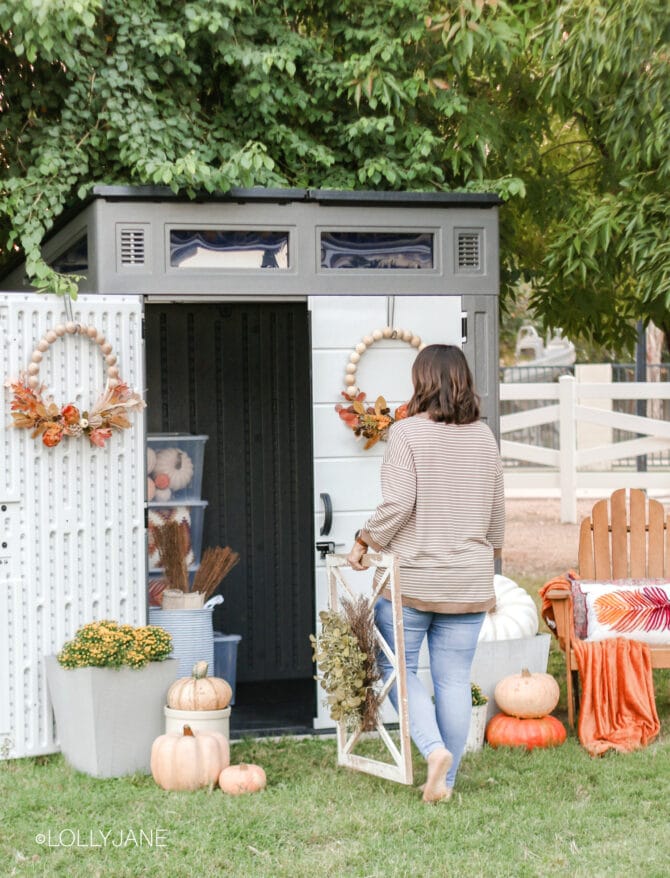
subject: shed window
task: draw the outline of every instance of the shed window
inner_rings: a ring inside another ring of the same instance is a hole
[[[87,236],[85,233],[81,238],[77,239],[69,248],[54,258],[51,262],[51,267],[56,271],[63,274],[73,273],[78,274],[88,270],[88,253]]]
[[[321,232],[321,267],[325,269],[410,269],[417,270],[434,268],[434,235],[430,233],[346,232]]]
[[[175,230],[170,230],[170,266],[178,268],[236,269],[287,269],[289,265],[289,231],[203,230]]]

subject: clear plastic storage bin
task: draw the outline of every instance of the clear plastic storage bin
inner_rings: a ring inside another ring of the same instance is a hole
[[[202,487],[204,451],[207,435],[163,434],[147,435],[147,498],[150,503],[167,503],[200,500]]]
[[[189,503],[172,502],[163,504],[152,502],[148,503],[148,533],[149,573],[161,570],[160,559],[155,539],[155,530],[170,521],[176,521],[186,530],[188,548],[186,558],[187,567],[193,568],[200,564],[201,557],[204,515],[207,505],[207,501],[196,501]]]
[[[214,676],[224,678],[231,686],[232,692],[231,706],[235,704],[237,657],[238,647],[242,636],[238,634],[225,634],[215,631],[213,635],[214,659]]]

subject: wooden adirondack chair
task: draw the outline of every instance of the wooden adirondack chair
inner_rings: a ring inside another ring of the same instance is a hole
[[[581,522],[578,561],[580,578],[585,580],[636,579],[670,578],[670,514],[666,518],[663,505],[654,499],[648,500],[644,491],[637,489],[621,489],[614,492],[609,499],[598,501],[593,507],[591,515]],[[559,645],[565,653],[569,725],[574,726],[575,711],[579,709],[579,680],[575,655],[571,645],[570,594],[567,590],[549,589],[545,595],[552,603]],[[670,668],[670,642],[666,645],[650,645],[652,668]]]

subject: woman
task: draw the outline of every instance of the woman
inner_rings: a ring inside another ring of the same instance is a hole
[[[504,532],[504,496],[502,466],[496,442],[488,426],[479,420],[479,402],[467,362],[459,347],[432,344],[419,353],[411,371],[415,391],[408,405],[408,417],[392,426],[382,466],[382,502],[357,536],[347,560],[352,569],[363,570],[362,557],[368,549],[393,553],[398,559],[403,610],[410,730],[414,741],[429,765],[423,792],[424,802],[449,799],[467,738],[471,714],[470,672],[479,633],[486,611],[494,607],[494,557],[500,556]],[[375,622],[387,642],[394,647],[390,594],[385,593],[375,604]],[[433,701],[417,675],[419,651],[426,636],[435,696]],[[392,668],[381,650],[377,659],[384,679]],[[397,708],[397,694],[394,686],[390,698]]]

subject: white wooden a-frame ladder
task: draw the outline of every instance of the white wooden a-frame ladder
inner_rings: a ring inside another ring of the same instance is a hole
[[[350,733],[344,722],[337,722],[338,764],[390,780],[409,785],[413,782],[411,755],[402,610],[397,565],[394,556],[389,554],[370,554],[365,556],[363,564],[383,571],[367,600],[372,614],[375,603],[385,589],[391,593],[395,653],[375,625],[375,635],[380,648],[384,652],[392,667],[392,672],[384,682],[379,693],[380,705],[384,702],[393,686],[397,686],[397,694],[399,725],[399,748],[379,716],[377,720],[378,735],[393,759],[392,764],[353,753],[363,731],[359,728]],[[329,608],[333,611],[341,611],[340,600],[342,596],[355,601],[359,596],[352,589],[342,574],[341,568],[347,567],[346,556],[331,554],[327,556],[327,568],[329,599]]]

